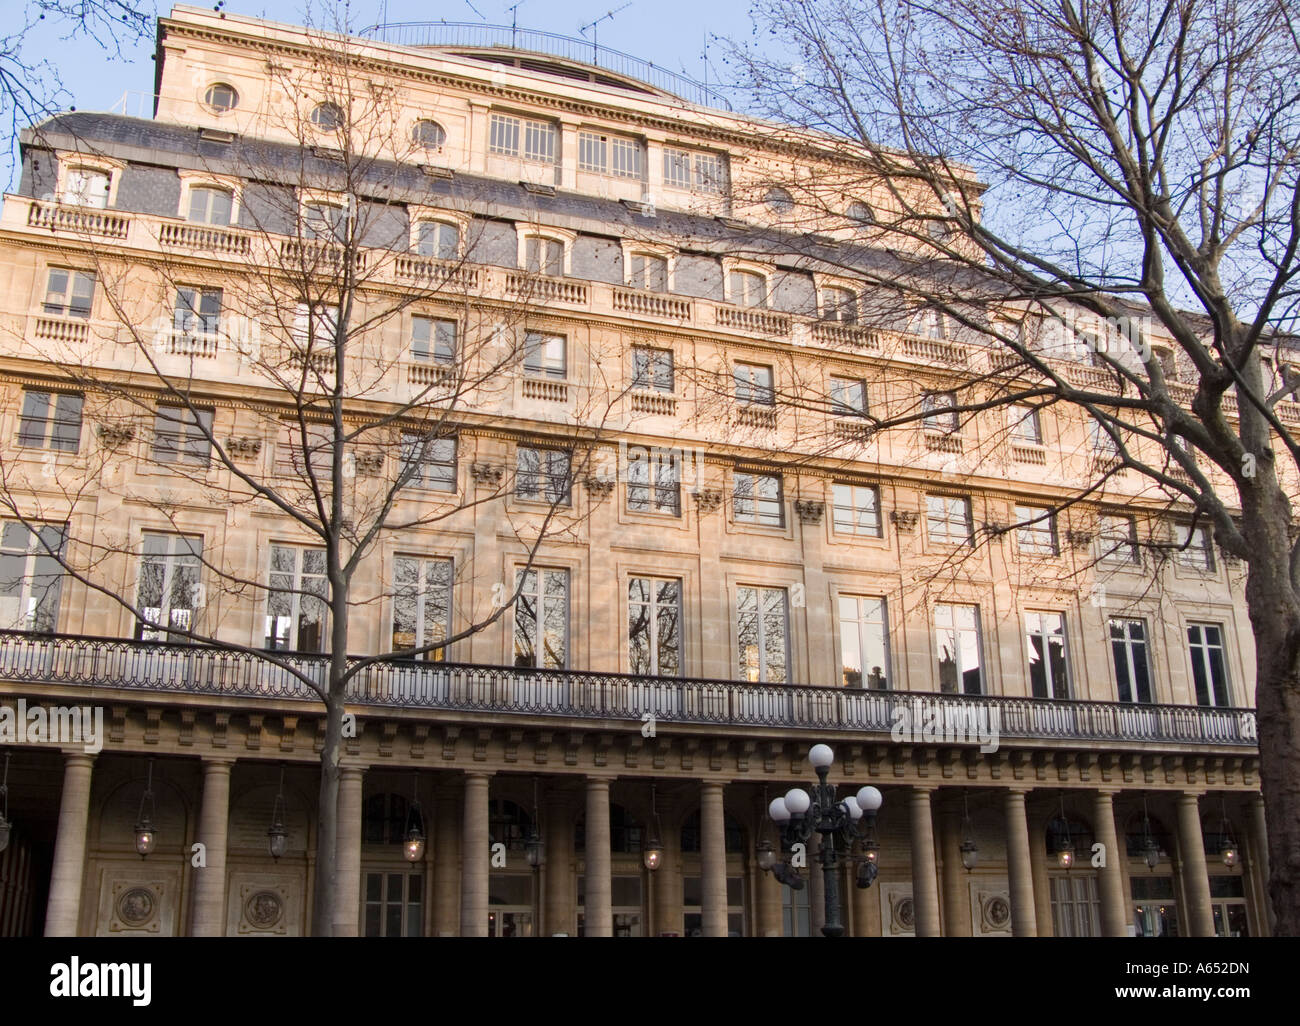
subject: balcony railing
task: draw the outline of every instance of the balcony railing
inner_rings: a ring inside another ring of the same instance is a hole
[[[358,705],[583,719],[624,720],[637,726],[648,712],[664,723],[796,729],[889,736],[896,723],[907,720],[970,724],[973,731],[996,724],[998,738],[1101,742],[1128,742],[1256,747],[1257,739],[1254,710],[878,691],[568,671],[548,671],[449,663],[386,661],[363,667],[348,685],[348,701]],[[293,674],[257,655],[193,646],[0,631],[0,682],[118,688],[144,692],[181,693],[240,698],[318,701],[316,693]],[[328,670],[327,657],[276,652],[277,658],[323,687]]]

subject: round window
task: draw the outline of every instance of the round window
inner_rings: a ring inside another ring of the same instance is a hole
[[[794,200],[790,193],[782,188],[776,187],[769,190],[764,197],[764,201],[767,207],[776,214],[789,214],[794,209]]]
[[[424,119],[416,122],[412,131],[413,143],[428,149],[440,149],[446,141],[446,133],[442,126],[435,121]]]
[[[846,214],[849,220],[859,225],[865,226],[875,224],[875,216],[869,205],[860,201],[855,201],[849,205]]]
[[[311,121],[318,128],[328,131],[338,130],[343,123],[343,111],[334,103],[326,102],[316,105],[311,114]]]
[[[214,83],[205,91],[204,102],[209,108],[219,113],[232,110],[238,105],[239,97],[234,87],[226,83]]]

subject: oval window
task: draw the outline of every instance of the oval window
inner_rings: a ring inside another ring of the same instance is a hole
[[[338,130],[343,122],[343,113],[337,104],[327,102],[316,105],[311,114],[311,121],[318,128],[328,131]]]
[[[446,133],[442,126],[433,120],[424,119],[416,122],[412,131],[413,143],[428,149],[440,149],[446,141]]]
[[[213,83],[206,91],[204,97],[205,104],[212,110],[220,113],[232,110],[238,105],[238,94],[234,87],[226,83]]]

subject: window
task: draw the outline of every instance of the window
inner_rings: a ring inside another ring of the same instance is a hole
[[[908,333],[929,339],[940,340],[944,338],[944,321],[938,310],[924,308],[914,311],[909,321]]]
[[[886,600],[881,597],[842,595],[838,599],[841,639],[842,684],[846,687],[886,690],[889,686],[888,622]]]
[[[983,694],[982,655],[978,606],[937,604],[934,612],[941,693]]]
[[[672,351],[636,345],[633,349],[633,378],[632,385],[633,389],[651,390],[672,393],[674,388],[674,364]]]
[[[673,450],[649,449],[631,445],[628,449],[627,476],[627,501],[629,510],[680,515],[680,489],[681,469],[680,458]]]
[[[264,647],[273,650],[289,650],[308,653],[325,652],[326,636],[328,585],[326,574],[326,554],[324,549],[272,544],[270,556],[269,590]]]
[[[1119,448],[1113,436],[1100,422],[1094,419],[1089,419],[1089,430],[1091,446],[1093,450],[1098,456],[1106,458],[1119,456]]]
[[[1013,444],[1033,446],[1041,446],[1043,442],[1039,412],[1038,410],[1021,404],[1013,404],[1007,407],[1007,424]]]
[[[209,462],[213,417],[213,411],[166,405],[158,407],[155,416],[155,428],[151,454],[156,461],[168,463],[180,462],[197,465],[205,465]]]
[[[311,352],[319,356],[331,354],[336,341],[336,336],[339,320],[339,307],[316,304],[299,303],[296,308],[294,325],[291,334],[293,343],[304,353]]]
[[[223,113],[235,109],[238,105],[239,96],[235,88],[226,83],[213,83],[206,91],[204,95],[204,102],[209,108],[218,113]]]
[[[937,495],[927,495],[927,528],[929,541],[957,545],[971,542],[973,535],[973,528],[970,503],[967,498]]]
[[[231,190],[208,186],[197,186],[190,189],[189,200],[188,220],[192,222],[224,227],[231,225],[233,213],[234,195]]]
[[[449,559],[429,559],[398,555],[394,561],[394,600],[391,644],[394,651],[418,649],[444,641],[450,633],[453,564]],[[441,660],[447,655],[445,649],[440,647],[415,655],[418,659]]]
[[[409,487],[441,491],[455,492],[457,488],[457,444],[455,438],[436,437],[403,431],[401,443],[401,478]]]
[[[489,149],[491,153],[517,157],[521,156],[527,160],[549,163],[555,163],[556,143],[556,127],[553,123],[494,113],[491,117],[490,126]],[[521,135],[523,144],[521,154]]]
[[[344,113],[338,105],[331,102],[324,102],[315,106],[310,115],[311,123],[323,131],[335,131],[342,127],[344,120]]]
[[[304,426],[297,423],[286,423],[282,429],[282,434],[277,450],[277,473],[282,476],[299,478],[303,484],[310,484],[313,476],[318,483],[333,477],[334,432],[332,426],[326,423],[308,423]],[[305,455],[304,450],[304,429],[305,433]]]
[[[740,679],[751,682],[789,683],[789,648],[786,589],[747,586],[737,588],[738,644]]]
[[[142,617],[136,624],[136,639],[183,644],[187,638],[173,634],[173,630],[192,631],[200,600],[201,561],[203,544],[201,537],[166,533],[144,532],[136,605]]]
[[[91,272],[80,271],[51,267],[48,272],[47,289],[43,305],[43,312],[49,315],[90,318],[95,288],[95,275]]]
[[[111,177],[109,173],[92,168],[72,167],[67,170],[63,192],[59,201],[64,204],[102,209],[107,207],[110,188]]]
[[[415,122],[412,131],[412,141],[418,146],[432,150],[439,150],[445,143],[447,134],[444,128],[434,120],[422,119]]]
[[[1054,876],[1050,879],[1054,937],[1092,937],[1101,935],[1100,903],[1096,875]]]
[[[1151,703],[1153,699],[1148,658],[1145,620],[1113,618],[1109,620],[1109,631],[1116,674],[1119,701],[1126,703]]]
[[[561,241],[538,236],[529,236],[525,241],[525,268],[528,272],[555,277],[564,276],[564,245]]]
[[[6,522],[0,530],[0,625],[3,629],[52,634],[57,628],[58,615],[63,573],[59,560],[65,540],[64,526],[44,525],[33,531],[24,523]]]
[[[24,389],[17,444],[26,447],[48,449],[65,452],[78,451],[82,426],[83,396],[75,394]]]
[[[1025,629],[1032,695],[1037,698],[1069,699],[1070,694],[1065,622],[1062,614],[1051,612],[1026,612],[1025,617]]]
[[[634,139],[588,131],[580,131],[578,136],[579,148],[579,170],[627,178],[640,179],[644,176],[644,151],[639,141]]]
[[[712,194],[723,194],[727,187],[727,178],[725,158],[718,154],[665,147],[663,180],[666,187]]]
[[[628,607],[628,635],[630,672],[637,675],[658,676],[679,676],[682,668],[681,603],[681,580],[645,577],[629,578]]]
[[[442,260],[457,260],[460,255],[460,229],[458,225],[447,222],[426,220],[418,223],[416,249],[418,255],[432,257]]]
[[[304,205],[303,214],[302,234],[306,238],[338,242],[343,242],[347,239],[349,221],[347,208],[344,204],[325,202],[309,202]]]
[[[841,484],[833,484],[833,525],[836,533],[862,536],[879,537],[881,532],[878,489],[872,486]]]
[[[785,886],[781,888],[782,898],[782,937],[812,937],[810,902],[811,898],[807,888],[797,891]]]
[[[764,204],[771,212],[780,215],[789,215],[794,209],[794,199],[788,190],[780,187],[773,187],[768,190],[764,197]]]
[[[1137,540],[1136,520],[1127,516],[1105,515],[1100,518],[1099,524],[1100,560],[1111,563],[1136,564],[1140,562]]]
[[[517,465],[515,494],[520,499],[566,505],[570,502],[571,472],[569,455],[562,451],[521,446],[517,451]]]
[[[567,665],[569,578],[567,570],[538,568],[517,571],[516,586],[520,591],[515,604],[514,639],[514,666],[550,669],[565,669]]]
[[[873,225],[876,220],[875,215],[870,206],[864,202],[857,201],[850,203],[846,211],[846,218],[856,225],[863,228]]]
[[[1207,527],[1193,528],[1189,525],[1178,524],[1176,528],[1177,560],[1179,566],[1188,569],[1206,572],[1212,572],[1215,568],[1211,534]]]
[[[173,330],[176,334],[187,336],[204,335],[209,337],[219,332],[223,293],[220,289],[179,286],[176,292],[174,311]]]
[[[764,275],[757,272],[741,270],[732,270],[729,275],[729,302],[739,306],[760,308],[767,306],[767,281]]]
[[[857,312],[857,299],[855,293],[847,288],[829,286],[822,289],[822,308],[821,315],[823,320],[848,324],[856,324],[858,319]]]
[[[664,257],[643,253],[632,253],[629,258],[628,283],[631,287],[666,293],[668,289],[668,261]]]
[[[528,375],[538,377],[548,377],[563,380],[566,376],[566,340],[564,336],[528,332],[525,337],[524,369]]]
[[[778,476],[735,473],[734,478],[733,507],[734,520],[739,523],[748,523],[777,528],[784,526],[782,487],[782,479]]]
[[[1013,511],[1016,519],[1017,541],[1020,552],[1041,555],[1058,555],[1059,550],[1055,516],[1048,508],[1016,504]]]
[[[367,872],[364,912],[365,918],[364,937],[423,937],[423,875],[418,872]]]
[[[458,325],[456,321],[416,315],[412,317],[411,351],[413,359],[433,362],[446,365],[454,363],[456,358]]]
[[[950,434],[957,433],[959,426],[958,415],[955,409],[957,402],[955,392],[928,392],[922,396],[923,428],[928,432]]]
[[[774,388],[772,367],[745,363],[737,363],[734,370],[735,396],[737,402],[743,403],[769,406],[774,405]]]
[[[1223,632],[1221,625],[1208,623],[1189,623],[1187,631],[1197,705],[1224,707],[1231,705]]]
[[[842,417],[865,416],[867,409],[865,380],[833,376],[830,380],[831,409],[834,416]]]

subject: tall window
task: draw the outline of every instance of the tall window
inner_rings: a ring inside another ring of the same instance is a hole
[[[403,431],[401,442],[401,478],[409,487],[448,492],[455,492],[457,488],[457,439]]]
[[[830,382],[831,411],[833,416],[842,417],[856,417],[865,416],[867,409],[867,397],[865,380],[860,379],[832,376]]]
[[[521,499],[567,505],[570,500],[571,472],[569,455],[563,451],[522,446],[517,449],[517,466],[515,490],[516,496]]]
[[[452,560],[397,556],[394,561],[394,597],[392,631],[392,649],[399,651],[421,648],[441,642],[449,636],[452,592]],[[445,657],[445,649],[439,647],[415,656],[422,659],[440,660]]]
[[[304,205],[302,231],[303,237],[343,243],[347,237],[349,220],[346,206],[340,203],[322,202],[311,202]]]
[[[42,448],[65,452],[78,451],[81,433],[84,400],[81,395],[66,393],[55,393],[43,390],[24,389],[17,443],[23,447]]]
[[[1222,626],[1218,624],[1204,623],[1189,623],[1187,633],[1197,705],[1223,707],[1232,705],[1230,693]]]
[[[1208,572],[1215,569],[1212,541],[1209,529],[1205,527],[1192,528],[1188,525],[1180,524],[1176,526],[1177,563],[1184,568]]]
[[[760,273],[742,270],[732,270],[729,276],[730,303],[745,307],[767,307],[767,279]]]
[[[89,318],[93,303],[95,287],[95,275],[90,272],[51,267],[48,272],[46,295],[43,302],[43,312],[50,315]]]
[[[208,336],[217,334],[220,327],[223,294],[221,289],[181,286],[176,289],[173,324],[173,332],[185,336],[204,335]]]
[[[1013,443],[1022,445],[1039,446],[1043,444],[1039,410],[1020,404],[1013,404],[1007,407],[1007,425]]]
[[[735,397],[739,403],[774,406],[774,388],[772,367],[746,363],[736,363],[734,371]]]
[[[950,434],[955,433],[959,426],[958,415],[955,409],[957,402],[955,392],[929,392],[922,396],[923,428],[928,432]]]
[[[673,452],[666,452],[657,448],[649,450],[639,447],[630,447],[627,465],[627,501],[629,510],[680,515],[680,490],[681,468],[679,457]]]
[[[742,586],[737,589],[739,670],[741,679],[752,682],[789,683],[789,646],[786,589]]]
[[[1025,617],[1025,629],[1032,693],[1035,698],[1069,699],[1069,677],[1065,622],[1062,614],[1053,612],[1026,612]]]
[[[326,553],[324,549],[272,544],[270,556],[269,591],[266,620],[265,645],[267,649],[316,653],[326,651],[326,637],[328,586],[326,574]]]
[[[1099,558],[1106,563],[1135,564],[1140,562],[1137,538],[1136,522],[1134,518],[1120,515],[1103,515],[1099,522]]]
[[[889,687],[888,621],[886,600],[882,597],[841,595],[838,602],[841,637],[842,684],[847,687],[883,690]]]
[[[210,455],[210,441],[214,411],[175,406],[159,406],[155,415],[155,425],[152,449],[152,457],[159,462],[203,465],[208,463]]]
[[[186,638],[173,634],[173,630],[193,631],[200,594],[201,562],[203,542],[201,537],[167,533],[144,532],[137,598],[137,606],[142,618],[136,625],[136,639],[147,641],[185,642]]]
[[[983,694],[984,690],[982,667],[982,653],[978,607],[973,605],[936,604],[935,609],[936,648],[938,655],[941,692],[948,693]]]
[[[1153,702],[1145,621],[1141,619],[1113,618],[1109,620],[1109,631],[1116,674],[1119,701],[1126,703],[1149,703]]]
[[[1095,876],[1074,875],[1070,876],[1053,876],[1050,881],[1054,937],[1092,937],[1101,935],[1100,901]]]
[[[946,544],[967,544],[973,539],[973,528],[970,503],[967,498],[937,495],[927,495],[927,528],[928,536],[931,541]]]
[[[0,626],[4,629],[42,633],[53,633],[57,627],[63,572],[58,558],[65,544],[66,530],[62,525],[44,525],[33,531],[24,523],[6,522],[0,530]]]
[[[65,185],[60,201],[65,204],[97,208],[107,208],[111,179],[108,173],[90,168],[72,167],[67,170]]]
[[[417,315],[412,317],[411,354],[414,359],[445,365],[454,363],[456,358],[458,325],[456,321]]]
[[[663,175],[665,187],[711,194],[723,194],[727,187],[727,170],[725,157],[719,154],[665,147],[663,153]]]
[[[633,369],[633,378],[632,385],[633,389],[650,390],[672,393],[674,389],[674,360],[673,351],[642,346],[635,346],[632,351]]]
[[[843,287],[827,286],[822,291],[822,320],[850,324],[856,324],[858,319],[857,312],[857,298],[854,292]]]
[[[634,577],[629,579],[628,604],[628,638],[630,671],[634,674],[650,676],[679,676],[682,669],[681,580],[646,577]]]
[[[529,272],[555,277],[564,276],[564,245],[561,241],[538,236],[530,236],[525,239],[525,269]]]
[[[833,524],[836,533],[874,537],[879,537],[881,525],[879,509],[879,490],[873,486],[842,484],[833,484]]]
[[[644,151],[639,141],[625,136],[610,135],[589,131],[580,131],[578,136],[579,150],[579,170],[628,178],[639,179],[644,175]]]
[[[188,221],[222,227],[230,226],[233,214],[233,193],[230,189],[208,186],[197,186],[190,189],[189,198]]]
[[[515,583],[521,592],[515,604],[514,639],[514,666],[564,670],[567,666],[569,605],[569,576],[566,570],[539,568],[518,571]]]
[[[525,337],[524,364],[525,372],[531,376],[553,378],[563,380],[566,376],[566,338],[560,335],[548,335],[536,332],[527,332]]]
[[[1014,508],[1018,547],[1021,552],[1038,555],[1058,555],[1059,549],[1055,516],[1049,508],[1017,504]]]
[[[782,477],[771,475],[759,475],[748,473],[736,473],[734,477],[733,510],[735,522],[771,527],[784,527],[782,484]]]
[[[460,229],[455,223],[427,220],[419,222],[417,230],[416,247],[418,255],[432,257],[443,260],[456,260],[460,254]]]
[[[668,288],[668,262],[665,257],[644,253],[632,253],[629,257],[628,284],[633,287],[658,292],[666,292]]]
[[[423,875],[419,872],[367,872],[364,912],[365,918],[364,937],[423,937]]]

